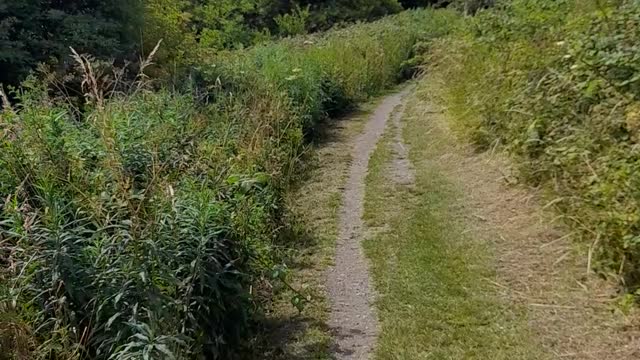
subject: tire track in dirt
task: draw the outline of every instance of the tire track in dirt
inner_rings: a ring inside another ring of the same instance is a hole
[[[365,180],[367,174],[369,159],[388,122],[397,106],[401,105],[404,97],[410,90],[406,89],[399,93],[386,97],[373,113],[362,134],[355,139],[352,151],[352,160],[347,181],[343,192],[342,207],[340,211],[339,232],[336,248],[335,263],[327,272],[327,291],[331,306],[329,326],[334,337],[333,356],[337,359],[367,359],[374,347],[378,331],[378,322],[373,306],[374,292],[370,279],[367,261],[361,246],[364,225],[363,221]]]
[[[404,114],[404,104],[400,110],[393,114],[393,130],[394,134],[393,145],[393,159],[392,159],[390,172],[393,182],[398,185],[405,186],[414,187],[416,179],[415,178],[415,170],[409,158],[409,152],[407,146],[404,142],[403,135],[404,124],[402,121]]]

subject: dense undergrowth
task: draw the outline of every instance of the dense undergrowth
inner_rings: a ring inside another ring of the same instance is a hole
[[[640,39],[640,7],[636,1],[548,1],[517,0],[500,2],[495,8],[468,19],[455,35],[435,41],[430,44],[432,66],[447,82],[444,92],[445,101],[457,120],[459,129],[485,148],[502,146],[517,157],[521,173],[526,180],[550,189],[554,199],[550,204],[559,208],[576,231],[590,244],[589,261],[591,267],[598,266],[602,271],[619,273],[626,285],[633,292],[640,283],[640,213],[638,189],[640,182],[640,154],[638,145],[640,125],[640,69],[638,65],[638,43]]]
[[[119,63],[136,60],[138,53],[149,53],[160,38],[166,44],[156,55],[155,60],[164,66],[155,69],[158,74],[173,75],[178,72],[188,71],[200,49],[218,49],[242,48],[276,38],[326,30],[333,26],[362,21],[371,21],[400,11],[404,8],[437,4],[437,0],[251,0],[129,0],[94,1],[80,0],[50,1],[30,0],[13,0],[3,2],[0,13],[0,83],[17,86],[42,62],[65,74],[71,64],[68,47],[73,46],[80,52],[89,53],[101,60],[114,60]]]
[[[223,358],[241,351],[260,301],[268,301],[267,281],[285,278],[277,249],[288,246],[283,195],[295,175],[305,138],[319,121],[347,109],[411,74],[413,47],[417,41],[447,31],[441,26],[456,16],[453,12],[435,13],[429,10],[408,12],[369,24],[363,24],[317,36],[270,43],[246,50],[203,57],[182,91],[151,89],[142,73],[135,84],[124,88],[117,77],[99,73],[88,57],[76,55],[87,102],[79,109],[34,77],[16,95],[20,105],[6,106],[0,116],[0,336],[1,359],[74,359]],[[293,302],[299,306],[306,299],[297,297]]]

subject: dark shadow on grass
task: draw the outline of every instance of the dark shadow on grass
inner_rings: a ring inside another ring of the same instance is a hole
[[[299,156],[295,170],[295,176],[289,185],[294,192],[314,175],[314,171],[319,167],[318,159],[314,156],[314,152],[333,143],[345,141],[347,137],[340,131],[349,121],[363,116],[367,116],[370,113],[365,109],[358,107],[346,112],[341,115],[334,118],[325,118],[319,121],[306,135],[307,149]]]
[[[263,319],[260,323],[260,332],[262,335],[255,342],[250,356],[243,359],[248,360],[266,359],[285,360],[308,360],[314,354],[324,354],[331,345],[328,343],[328,339],[322,338],[317,339],[317,341],[303,345],[294,349],[286,345],[297,342],[308,328],[316,328],[324,331],[328,331],[326,324],[302,313],[295,316]]]
[[[264,298],[281,297],[281,303],[276,306],[291,306],[290,310],[281,311],[285,314],[270,308],[272,304],[265,301],[264,308],[258,311],[262,313],[256,321],[254,328],[256,335],[249,345],[248,351],[243,351],[247,355],[241,359],[253,360],[264,359],[287,360],[304,360],[314,358],[311,354],[326,353],[330,346],[326,338],[313,339],[310,344],[305,336],[308,329],[317,329],[323,332],[329,332],[326,324],[307,313],[307,308],[314,306],[313,301],[301,312],[297,312],[292,304],[286,304],[286,300],[282,299],[294,295],[294,293],[277,283],[273,283],[275,289],[270,286],[263,286],[268,294]],[[308,254],[313,254],[319,244],[319,240],[300,217],[295,213],[287,212],[278,238],[275,242],[275,250],[278,254],[279,262],[287,265],[292,273],[313,269],[316,265]],[[299,343],[302,338],[308,341],[295,346],[289,345]],[[312,291],[312,299],[321,296]],[[275,311],[278,315],[271,314]]]
[[[360,107],[356,107],[344,112],[338,116],[325,118],[318,122],[308,134],[306,139],[315,147],[321,147],[329,143],[344,140],[344,137],[339,136],[339,131],[337,131],[344,123],[358,117],[367,115],[368,112]]]

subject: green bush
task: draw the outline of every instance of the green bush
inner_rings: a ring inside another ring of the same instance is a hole
[[[413,46],[421,35],[418,29],[425,16],[423,12],[410,12],[369,24],[362,24],[343,30],[330,31],[323,35],[288,39],[274,43],[267,43],[245,50],[224,52],[209,56],[204,55],[200,61],[199,73],[206,84],[214,84],[225,91],[240,94],[253,93],[258,89],[268,89],[283,93],[290,99],[302,120],[305,131],[312,129],[315,124],[329,113],[334,114],[340,113],[401,79],[404,63],[413,56]]]
[[[274,19],[278,27],[278,33],[282,36],[302,35],[307,32],[308,21],[310,14],[309,6],[303,9],[298,5],[296,5],[291,13],[276,16]]]
[[[403,9],[398,0],[322,0],[318,1],[310,0],[300,0],[299,2],[302,6],[311,5],[310,27],[315,31],[328,29],[335,25],[345,23],[351,23],[357,21],[371,21],[387,15],[398,13]]]
[[[260,302],[261,284],[270,279],[284,277],[276,249],[287,245],[281,237],[287,227],[283,200],[304,145],[303,135],[329,114],[348,108],[398,81],[420,33],[417,29],[435,15],[430,11],[406,13],[377,22],[312,37],[285,40],[235,52],[225,52],[199,59],[200,67],[182,92],[165,90],[151,91],[140,82],[127,91],[117,88],[99,88],[96,83],[110,84],[103,78],[95,79],[86,58],[80,58],[88,102],[80,112],[32,77],[17,95],[20,101],[16,109],[6,108],[0,115],[0,284],[0,340],[6,357],[61,359],[220,358],[241,350]]]
[[[522,176],[535,184],[542,184],[554,194],[554,204],[564,213],[567,220],[589,243],[602,271],[612,270],[624,276],[624,284],[633,292],[640,284],[640,206],[638,192],[640,161],[638,149],[640,78],[637,45],[640,40],[640,6],[635,1],[543,1],[519,0],[500,4],[493,11],[486,11],[469,20],[466,27],[455,35],[435,43],[432,58],[448,81],[445,91],[445,98],[454,114],[460,129],[486,148],[499,143],[518,158]]]
[[[28,325],[37,339],[42,341],[37,353],[63,358],[92,353],[98,358],[139,358],[143,352],[167,352],[186,357],[191,353],[217,353],[220,348],[236,345],[243,332],[249,309],[250,294],[246,290],[254,273],[249,266],[262,256],[258,242],[268,243],[277,226],[274,220],[278,194],[267,182],[269,176],[259,171],[264,165],[257,161],[250,166],[228,160],[236,156],[249,156],[241,151],[239,142],[222,143],[223,136],[229,136],[230,129],[214,126],[235,121],[218,112],[198,113],[191,97],[164,92],[139,94],[129,98],[108,100],[103,109],[95,109],[78,122],[66,108],[48,105],[46,96],[35,98],[32,90],[28,97],[22,97],[22,108],[18,115],[9,115],[8,138],[3,139],[3,185],[7,185],[2,219],[3,247],[15,269],[6,280],[11,291],[5,299]]]
[[[68,0],[62,1],[14,0],[0,6],[0,69],[0,83],[17,86],[40,63],[57,66],[63,74],[72,62],[68,54],[69,45],[103,60],[131,61],[150,52],[161,38],[165,44],[155,58],[162,67],[156,68],[158,75],[175,75],[189,69],[193,63],[200,48],[217,50],[242,48],[273,38],[272,34],[286,36],[303,34],[309,30],[320,31],[345,22],[370,21],[402,10],[397,0],[327,0],[323,1],[273,0],[118,0],[109,2]]]
[[[0,7],[0,70],[0,83],[16,85],[26,77],[30,71],[40,62],[48,62],[53,59],[60,68],[65,68],[69,45],[83,52],[90,52],[96,56],[103,57],[119,58],[131,52],[139,39],[135,38],[139,28],[142,9],[138,1],[117,0],[108,2],[71,0],[61,1],[12,0],[3,2]]]

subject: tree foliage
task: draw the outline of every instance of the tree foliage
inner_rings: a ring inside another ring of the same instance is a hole
[[[111,1],[90,0],[4,0],[0,5],[0,83],[16,85],[40,62],[55,64],[61,69],[69,68],[69,47],[72,46],[81,53],[88,53],[100,59],[123,59],[136,60],[140,55],[148,54],[161,38],[164,44],[156,58],[169,71],[194,61],[194,55],[200,49],[220,50],[246,47],[277,35],[291,35],[327,29],[337,23],[372,20],[382,16],[400,11],[402,7],[397,0],[118,0]]]
[[[0,2],[0,82],[15,84],[25,76],[37,63],[52,60],[62,67],[68,66],[67,57],[69,46],[74,46],[78,51],[91,53],[100,57],[119,57],[131,52],[136,37],[141,8],[139,2],[126,0],[103,1],[97,0],[67,0],[63,1],[41,0],[11,0]]]

